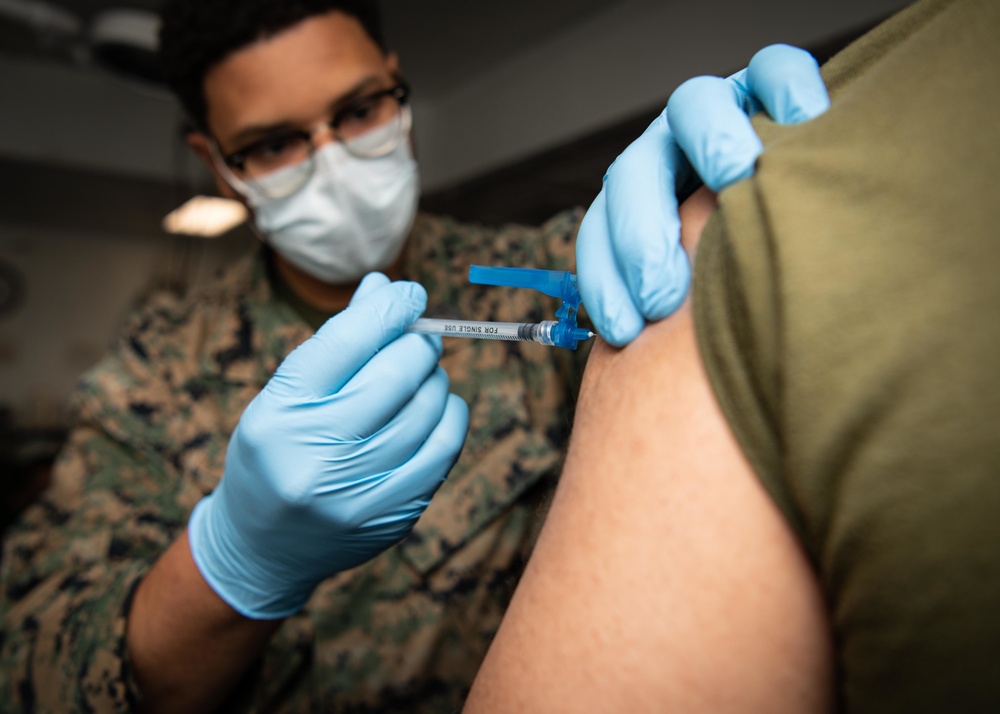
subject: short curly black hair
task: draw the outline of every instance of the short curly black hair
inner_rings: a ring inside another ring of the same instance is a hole
[[[164,78],[179,99],[194,127],[203,131],[207,129],[207,108],[203,88],[204,78],[208,71],[231,54],[259,40],[270,37],[308,18],[336,10],[356,18],[368,34],[382,50],[386,51],[379,8],[375,0],[168,0],[161,11],[162,22],[159,39],[159,59]]]

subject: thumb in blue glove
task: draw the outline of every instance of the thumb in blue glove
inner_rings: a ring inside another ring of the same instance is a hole
[[[268,384],[246,409],[230,441],[224,475],[217,489],[197,504],[189,524],[190,545],[197,566],[212,589],[243,616],[278,619],[300,610],[320,580],[370,559],[408,535],[460,453],[469,423],[466,403],[449,392],[448,377],[437,364],[441,351],[440,340],[403,332],[424,310],[427,296],[421,286],[372,274],[363,281],[350,305],[286,358]]]
[[[784,45],[774,45],[757,52],[747,68],[726,79],[705,76],[686,81],[673,93],[667,107],[609,168],[601,191],[584,217],[577,241],[577,267],[580,290],[588,314],[602,338],[619,347],[635,339],[647,321],[665,318],[680,306],[689,288],[690,266],[680,243],[677,193],[685,188],[693,188],[699,178],[716,191],[751,175],[762,146],[748,118],[763,107],[778,123],[797,123],[817,116],[829,108],[829,99],[815,60],[805,51]]]

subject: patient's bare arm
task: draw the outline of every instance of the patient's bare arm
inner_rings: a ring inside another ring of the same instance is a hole
[[[588,365],[566,466],[540,540],[469,697],[466,712],[684,712],[822,712],[831,708],[831,657],[826,617],[817,582],[794,536],[752,472],[718,408],[698,353],[689,303],[671,317],[650,327],[623,351],[596,344]],[[685,246],[691,254],[714,199],[701,191],[681,207]]]

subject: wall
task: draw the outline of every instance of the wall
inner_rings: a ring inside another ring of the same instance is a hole
[[[0,85],[11,98],[0,113],[0,260],[17,267],[28,285],[22,308],[10,316],[0,315],[0,405],[13,408],[18,426],[52,426],[64,422],[66,399],[77,377],[101,356],[130,307],[155,288],[183,281],[196,286],[256,240],[240,230],[215,242],[169,236],[158,229],[159,218],[204,182],[206,175],[190,157],[178,133],[181,113],[172,97],[95,70],[34,60],[4,58],[0,60]]]
[[[0,56],[0,85],[4,90],[4,105],[0,115],[0,154],[21,159],[29,159],[49,164],[82,167],[114,173],[168,181],[175,178],[178,159],[178,128],[181,115],[178,104],[165,91],[154,91],[91,68],[27,59],[16,59]]]
[[[877,20],[908,3],[898,0],[694,0],[625,0],[579,24],[568,23],[564,31],[432,102],[429,112],[418,115],[417,136],[425,188],[432,191],[596,130],[654,106],[664,105],[672,90],[685,79],[701,74],[726,74],[745,66],[756,49],[775,42],[806,45]]]
[[[63,421],[66,396],[78,375],[99,359],[131,306],[157,286],[174,282],[183,275],[195,286],[210,278],[213,272],[245,249],[254,239],[242,231],[212,242],[163,237],[59,233],[24,228],[0,228],[0,260],[17,266],[25,278],[27,289],[22,309],[10,316],[0,316],[0,400],[13,407],[20,425],[51,425]]]

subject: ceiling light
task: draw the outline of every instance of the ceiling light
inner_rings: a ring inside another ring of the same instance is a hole
[[[247,210],[243,204],[237,201],[224,198],[199,195],[192,198],[166,216],[162,222],[163,229],[169,233],[205,237],[216,237],[234,228],[244,222],[248,216]]]
[[[26,25],[33,30],[40,41],[40,46],[58,56],[82,64],[92,61],[117,75],[134,80],[142,80],[141,85],[157,87],[164,84],[157,53],[159,29],[162,21],[156,12],[132,7],[111,7],[97,13],[88,24],[77,14],[44,0],[0,0],[0,20],[11,20]]]
[[[92,57],[102,66],[124,75],[156,83],[163,81],[157,53],[158,37],[161,20],[156,13],[139,9],[113,8],[98,14],[92,21],[89,31],[89,44]]]

